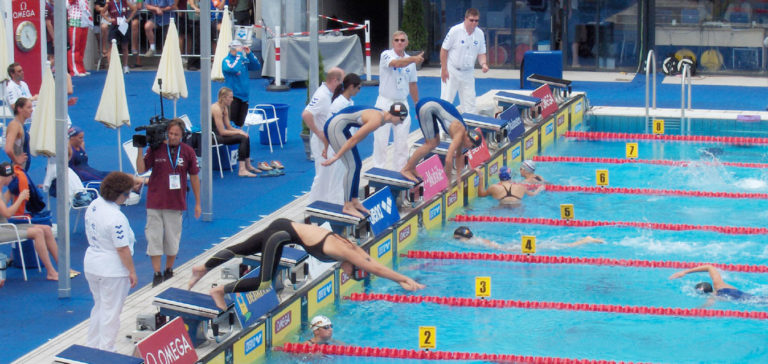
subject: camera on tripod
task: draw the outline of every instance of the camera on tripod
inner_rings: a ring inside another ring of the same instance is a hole
[[[151,124],[135,128],[136,131],[145,131],[145,135],[137,134],[133,135],[133,146],[142,148],[149,145],[151,149],[155,149],[163,144],[166,138],[166,133],[168,125],[171,120],[157,115],[149,119]]]

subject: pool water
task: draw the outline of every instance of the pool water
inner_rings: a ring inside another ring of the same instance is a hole
[[[572,311],[498,308],[454,307],[427,303],[415,304],[344,301],[329,314],[334,323],[334,337],[350,345],[411,349],[418,349],[418,326],[437,326],[437,350],[644,362],[768,362],[768,331],[764,320],[711,317],[682,317]],[[697,294],[692,286],[701,281],[710,281],[706,273],[691,274],[676,280],[668,279],[675,269],[543,264],[461,260],[438,260],[399,258],[396,269],[428,286],[417,295],[473,297],[475,276],[491,276],[493,299],[543,301],[682,308],[699,308],[708,303],[707,297]],[[502,244],[512,252],[520,245],[522,235],[536,235],[538,255],[546,255],[743,264],[764,264],[768,258],[768,240],[763,235],[734,235],[703,231],[670,231],[620,227],[565,227],[502,223],[449,221],[441,230],[421,231],[411,250],[502,252],[483,246],[465,244],[452,239],[452,230],[461,225],[470,226],[474,234]],[[533,197],[524,197],[522,208],[501,208],[490,198],[477,199],[458,214],[497,216],[559,218],[561,203],[573,203],[577,220],[626,221],[756,227],[768,227],[767,200],[612,194],[545,192]],[[611,187],[624,187],[727,192],[768,192],[768,172],[761,169],[701,164],[686,167],[639,164],[606,164],[539,162],[537,173],[557,185],[595,186],[595,169],[609,169]],[[639,142],[640,158],[702,161],[767,162],[768,148],[680,143]],[[624,142],[602,141],[590,142],[561,139],[546,151],[546,155],[624,158]],[[768,275],[724,271],[723,280],[753,295],[768,296]],[[276,361],[340,362],[412,362],[407,360],[346,357],[303,357],[271,352],[270,358]],[[767,304],[714,300],[708,308],[721,310],[768,311]],[[379,293],[406,294],[396,283],[375,278],[367,291]],[[564,246],[587,236],[603,239],[605,243],[570,247]],[[303,332],[297,341],[309,338],[309,332]]]

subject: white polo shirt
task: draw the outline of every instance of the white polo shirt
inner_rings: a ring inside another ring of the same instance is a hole
[[[22,97],[31,98],[32,96],[29,88],[26,82],[20,80],[20,84],[15,83],[12,79],[7,84],[6,95],[6,99],[9,104],[9,108],[12,109],[14,104],[18,98]]]
[[[442,44],[442,48],[448,51],[448,66],[461,71],[473,70],[478,54],[486,54],[486,44],[483,31],[477,26],[472,34],[468,34],[463,22],[452,27],[447,34]]]
[[[330,107],[330,115],[334,114],[347,107],[352,106],[354,105],[354,101],[348,99],[342,94],[341,94],[334,100],[333,101]]]
[[[330,114],[329,110],[330,108],[333,91],[329,89],[325,83],[324,83],[316,89],[310,102],[305,108],[305,110],[310,112],[313,116],[316,126],[322,131],[324,130],[324,126]]]
[[[120,210],[119,205],[99,197],[88,206],[85,215],[85,229],[89,246],[86,251],[84,261],[85,273],[106,277],[127,277],[129,273],[128,269],[124,266],[117,252],[117,248],[128,246],[133,256],[135,237],[126,217]]]
[[[380,62],[379,96],[394,100],[406,100],[409,94],[409,83],[417,82],[416,65],[411,63],[404,67],[394,67],[390,66],[391,62],[398,59],[403,58],[408,55],[399,56],[392,48],[381,53]]]

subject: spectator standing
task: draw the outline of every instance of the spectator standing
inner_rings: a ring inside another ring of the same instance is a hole
[[[20,97],[24,97],[33,101],[37,100],[38,95],[32,96],[28,85],[24,80],[24,74],[23,67],[19,64],[14,62],[8,66],[7,72],[10,79],[6,87],[6,100],[8,107],[12,107]]]
[[[423,62],[423,52],[413,56],[408,56],[405,52],[408,42],[407,34],[402,31],[396,31],[392,37],[392,48],[382,52],[380,59],[380,75],[379,94],[374,107],[387,111],[391,105],[398,102],[408,105],[407,97],[409,93],[415,105],[418,101],[419,97],[418,93],[416,65]],[[411,119],[408,115],[403,122],[396,125],[384,124],[374,132],[374,145],[373,154],[374,166],[378,168],[386,168],[386,164],[388,155],[386,151],[389,141],[391,129],[393,134],[393,166],[392,170],[399,170],[404,167],[408,159],[409,148],[407,141],[410,130]]]
[[[249,71],[254,70],[259,70],[261,66],[259,62],[251,51],[249,47],[243,45],[239,40],[235,39],[229,44],[230,52],[224,59],[222,63],[222,69],[225,79],[225,86],[233,91],[234,98],[230,106],[230,120],[237,126],[242,128],[248,111],[249,89]]]
[[[476,96],[474,74],[475,59],[479,60],[483,74],[488,71],[486,55],[486,44],[483,31],[477,26],[479,21],[479,10],[470,7],[465,13],[464,21],[452,27],[444,39],[440,52],[441,70],[441,99],[452,103],[458,91],[462,113],[476,113]]]
[[[128,34],[130,21],[134,18],[137,9],[135,5],[128,0],[111,0],[107,2],[107,10],[102,15],[103,19],[110,24],[108,32],[108,39],[110,43],[109,50],[107,51],[108,59],[111,55],[111,41],[116,40],[117,45],[122,48],[123,56],[123,60],[122,64],[124,73],[129,73],[128,58],[129,51],[128,47],[130,38]]]
[[[90,10],[88,0],[68,0],[67,8],[68,20],[68,34],[69,48],[67,54],[67,64],[70,75],[77,76],[85,76],[91,74],[86,71],[83,61],[87,39],[88,31],[93,24],[93,19]]]
[[[187,33],[192,36],[191,54],[201,54],[200,41],[200,8],[199,4],[201,0],[188,0],[188,8],[195,11],[187,15]],[[211,49],[213,53],[216,48],[216,41],[219,31],[222,14],[214,12],[217,10],[223,10],[228,1],[202,0],[203,3],[210,2],[211,16],[211,38],[212,44]],[[198,70],[200,66],[200,57],[189,57],[187,65],[189,70]]]
[[[234,19],[236,25],[253,25],[253,17],[252,13],[253,9],[253,4],[251,0],[231,0],[234,7]]]
[[[44,15],[46,34],[46,44],[47,56],[48,62],[52,60],[54,56],[54,0],[46,0],[45,5],[45,17]]]
[[[150,57],[154,55],[156,51],[156,37],[155,32],[158,25],[161,29],[161,36],[167,35],[168,24],[169,26],[172,11],[177,9],[176,0],[144,0],[144,6],[153,16],[149,17],[144,26],[145,34],[149,43],[149,48],[144,56],[146,57]],[[165,40],[162,38],[161,42]]]
[[[154,271],[153,287],[173,277],[173,264],[178,253],[182,226],[182,213],[186,208],[187,176],[188,174],[195,200],[194,214],[197,219],[201,215],[199,170],[195,153],[191,147],[181,142],[184,129],[183,121],[174,118],[167,126],[167,140],[155,149],[148,148],[146,155],[141,147],[137,156],[137,172],[141,174],[148,170],[152,171],[148,182],[147,199],[147,221],[145,229],[147,240],[147,253],[150,257]],[[166,255],[165,271],[161,271],[162,255]]]
[[[125,300],[130,289],[137,285],[137,277],[132,257],[134,251],[135,237],[127,218],[120,210],[120,205],[125,203],[134,185],[132,176],[121,172],[112,172],[105,178],[100,187],[100,196],[88,206],[85,215],[85,228],[89,246],[85,252],[84,263],[84,272],[94,300],[94,306],[91,311],[88,334],[87,345],[97,349],[115,352],[114,346],[120,326],[120,315]]]
[[[326,80],[315,91],[311,100],[302,113],[302,119],[311,132],[310,145],[315,166],[315,177],[312,184],[310,192],[310,201],[316,201],[318,200],[330,202],[328,198],[337,188],[332,184],[335,183],[328,174],[330,170],[320,164],[325,160],[322,155],[323,149],[328,143],[324,133],[324,127],[326,122],[331,115],[330,110],[333,91],[340,85],[345,72],[338,67],[334,67],[329,70],[326,75]],[[329,151],[331,158],[334,154],[333,151]]]
[[[94,0],[94,10],[93,12],[94,24],[99,26],[99,30],[100,50],[102,58],[107,57],[107,46],[109,27],[109,23],[102,19],[102,14],[107,11],[106,0]]]

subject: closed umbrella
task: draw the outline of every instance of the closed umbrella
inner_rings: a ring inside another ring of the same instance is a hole
[[[119,170],[122,171],[121,143],[120,128],[123,125],[130,125],[130,117],[125,89],[124,75],[122,71],[122,67],[119,54],[117,50],[116,40],[112,40],[112,43],[109,67],[101,99],[96,112],[95,119],[110,128],[117,129],[117,134],[118,142],[117,147],[119,166]]]
[[[2,87],[0,90],[2,93],[0,97],[5,97],[6,91],[5,93],[6,82],[9,78],[7,73],[5,71],[10,63],[9,56],[9,52],[10,48],[8,47],[7,40],[6,30],[4,24],[0,24],[0,84]],[[3,121],[3,130],[5,130],[6,119],[6,115],[3,109],[2,115]]]
[[[56,155],[55,150],[56,145],[55,134],[55,82],[50,67],[50,63],[48,63],[44,70],[42,82],[38,96],[37,104],[32,115],[32,123],[30,129],[30,151],[33,156],[41,155],[51,157]]]
[[[211,73],[211,81],[223,81],[225,80],[222,69],[222,64],[224,59],[229,53],[229,46],[232,40],[233,28],[231,18],[229,14],[228,7],[225,6],[225,8],[214,56]]]
[[[179,38],[174,19],[171,18],[158,67],[157,73],[151,90],[165,98],[174,100],[174,117],[176,117],[176,101],[180,98],[186,98],[188,94],[184,73],[182,60],[179,45]],[[159,84],[158,80],[162,80],[162,91]]]

